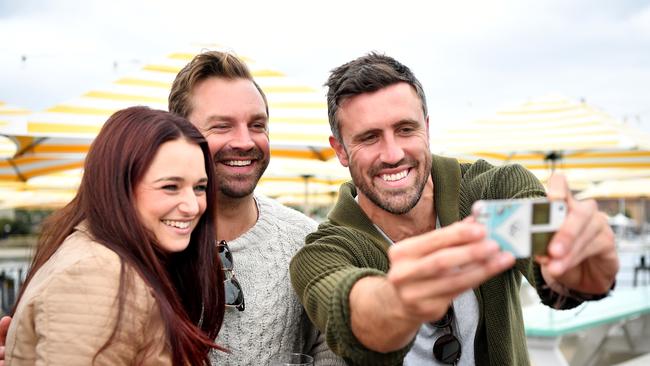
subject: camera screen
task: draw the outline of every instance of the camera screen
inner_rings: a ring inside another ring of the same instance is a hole
[[[541,203],[533,203],[532,222],[533,225],[546,224],[550,223],[550,202],[543,202]]]

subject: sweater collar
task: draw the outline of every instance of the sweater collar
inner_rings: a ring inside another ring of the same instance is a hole
[[[456,159],[432,155],[432,169],[431,174],[434,185],[434,204],[441,226],[446,226],[459,220],[459,188],[461,175],[459,164]],[[367,233],[381,242],[386,243],[385,237],[380,233],[355,200],[357,193],[356,188],[350,180],[340,187],[338,201],[328,216],[329,220],[338,225],[344,225]]]

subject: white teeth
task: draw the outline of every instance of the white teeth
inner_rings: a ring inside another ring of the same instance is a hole
[[[223,162],[227,165],[232,166],[246,166],[251,164],[252,160],[231,160]]]
[[[405,170],[401,172],[396,174],[384,174],[383,173],[382,178],[384,181],[388,181],[390,182],[400,180],[406,177],[408,173],[408,170]]]
[[[190,226],[190,222],[188,221],[178,221],[166,220],[162,220],[162,222],[166,225],[182,229],[185,229],[189,227]]]

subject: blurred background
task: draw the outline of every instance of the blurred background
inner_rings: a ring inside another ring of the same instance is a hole
[[[177,71],[201,50],[214,49],[232,51],[245,59],[270,100],[272,162],[257,190],[322,221],[336,199],[338,186],[350,177],[339,165],[327,141],[329,134],[323,84],[332,68],[370,51],[384,52],[410,66],[425,87],[430,114],[431,151],[469,161],[483,158],[495,164],[520,163],[531,169],[544,182],[553,170],[565,173],[577,197],[596,199],[615,230],[622,263],[617,287],[636,288],[650,283],[650,202],[650,28],[650,5],[647,1],[527,0],[463,1],[315,1],[279,0],[273,1],[69,0],[0,0],[0,273],[2,310],[7,311],[27,270],[29,258],[43,218],[72,199],[82,172],[83,158],[92,139],[108,116],[117,109],[136,104],[165,109],[169,86]],[[611,364],[613,351],[588,360],[593,364]],[[623,351],[620,359],[639,355],[645,346]],[[580,334],[564,338],[570,352]],[[624,331],[612,329],[614,339]]]

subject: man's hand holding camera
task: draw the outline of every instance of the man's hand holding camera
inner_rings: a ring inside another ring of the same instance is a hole
[[[391,268],[388,274],[389,281],[394,285],[403,306],[405,313],[422,322],[437,320],[442,317],[453,299],[466,290],[476,287],[488,279],[513,265],[515,259],[510,253],[500,252],[497,243],[486,239],[484,228],[470,217],[460,222],[419,236],[406,239],[391,247],[389,254]]]
[[[355,284],[350,294],[352,329],[361,342],[371,349],[381,352],[390,352],[405,346],[412,340],[422,323],[435,321],[443,317],[454,298],[463,292],[478,286],[490,278],[512,266],[515,260],[511,253],[500,252],[496,242],[485,239],[485,228],[470,217],[458,223],[403,240],[390,247],[389,254],[391,267],[386,278],[380,277],[365,277]],[[379,313],[369,309],[381,309]],[[370,313],[374,319],[367,320]]]
[[[565,177],[559,174],[555,174],[549,179],[548,188],[548,198],[567,201],[568,211],[566,219],[551,241],[547,251],[547,256],[536,258],[541,265],[544,278],[551,288],[558,292],[568,289],[588,294],[602,294],[607,292],[611,287],[619,267],[613,232],[608,224],[606,215],[598,210],[596,202],[592,200],[579,201],[574,199],[568,187]]]

